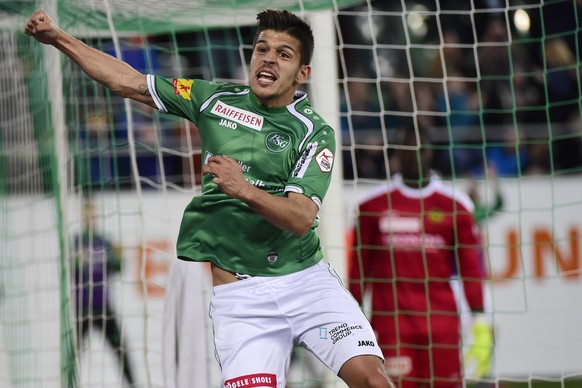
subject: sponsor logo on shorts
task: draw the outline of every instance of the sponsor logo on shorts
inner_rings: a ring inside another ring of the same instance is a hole
[[[408,375],[412,370],[412,362],[410,357],[405,356],[403,357],[396,357],[386,358],[385,363],[386,370],[389,376],[401,376]]]
[[[358,343],[358,347],[374,347],[375,345],[374,341],[363,340],[359,340]]]
[[[226,380],[224,384],[224,388],[234,388],[243,387],[247,388],[258,387],[268,387],[277,388],[277,380],[275,374],[265,373],[261,373],[257,374],[246,375],[227,380]]]
[[[328,333],[330,338],[334,344],[342,339],[347,337],[351,335],[354,331],[363,329],[363,325],[349,325],[346,323],[337,326],[331,329]]]

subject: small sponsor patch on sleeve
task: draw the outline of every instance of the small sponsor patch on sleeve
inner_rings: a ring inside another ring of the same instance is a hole
[[[319,167],[322,172],[330,172],[332,168],[333,164],[334,155],[333,154],[328,148],[325,148],[319,152],[315,158],[317,163]]]
[[[191,93],[193,82],[193,80],[191,80],[176,78],[178,79],[173,79],[172,83],[174,87],[174,91],[176,95],[180,95],[183,98],[187,100],[191,100]]]

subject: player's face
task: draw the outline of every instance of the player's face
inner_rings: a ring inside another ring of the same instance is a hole
[[[301,44],[297,39],[286,33],[269,30],[265,30],[260,33],[254,48],[250,64],[249,83],[253,92],[261,105],[268,107],[278,107],[285,106],[291,103],[297,87],[308,79],[311,71],[310,66],[300,64],[300,57]]]

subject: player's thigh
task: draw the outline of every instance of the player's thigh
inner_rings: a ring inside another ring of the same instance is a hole
[[[226,292],[216,293],[211,305],[210,314],[214,327],[216,356],[221,368],[222,380],[225,387],[241,387],[246,386],[274,388],[283,388],[285,384],[285,377],[288,366],[293,345],[293,337],[286,320],[272,313],[278,308],[274,302],[268,302],[269,298],[261,298],[260,295],[250,293],[239,287],[234,296]]]
[[[376,337],[368,320],[354,299],[338,280],[324,275],[320,279],[315,290],[313,281],[309,290],[304,290],[310,307],[305,313],[291,323],[299,335],[298,343],[310,351],[334,372],[338,373],[345,362],[356,356],[371,355],[383,360],[382,353],[378,345]]]
[[[273,332],[268,335],[258,335],[254,337],[247,337],[244,343],[234,344],[217,343],[216,348],[217,354],[221,368],[222,380],[225,388],[246,386],[272,388],[284,388],[286,384],[286,376],[290,361],[292,342],[285,339],[289,337],[288,333],[281,333]]]

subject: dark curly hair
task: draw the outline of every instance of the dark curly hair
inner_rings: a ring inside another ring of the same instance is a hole
[[[314,39],[311,27],[302,19],[296,15],[286,10],[281,10],[267,9],[257,14],[257,31],[253,41],[253,47],[254,47],[261,32],[265,30],[273,30],[279,32],[284,32],[294,37],[300,42],[301,46],[300,61],[302,65],[306,65],[310,64],[313,55],[314,45]]]

